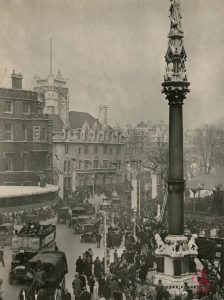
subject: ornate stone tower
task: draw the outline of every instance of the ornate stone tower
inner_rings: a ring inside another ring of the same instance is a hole
[[[52,37],[50,40],[50,66],[49,75],[45,78],[41,78],[36,75],[33,81],[33,90],[38,92],[40,96],[41,95],[44,102],[44,113],[49,114],[53,114],[57,115],[61,118],[64,123],[66,128],[68,127],[69,100],[69,90],[67,86],[67,79],[63,78],[60,70],[58,70],[57,76],[54,76],[52,68],[53,67],[52,62]]]
[[[194,273],[194,259],[197,254],[197,247],[195,243],[196,235],[193,235],[190,241],[183,235],[184,231],[184,217],[183,212],[184,192],[183,151],[183,123],[182,110],[184,101],[189,90],[190,83],[188,81],[185,67],[186,57],[183,41],[184,35],[181,22],[182,17],[181,15],[180,0],[171,0],[170,11],[170,31],[168,37],[168,49],[165,58],[167,66],[166,71],[162,85],[163,89],[161,92],[165,94],[169,107],[169,164],[168,187],[168,214],[169,234],[163,243],[159,235],[155,235],[158,246],[156,251],[157,259],[157,273],[155,281],[162,280],[163,284],[173,293],[184,287],[184,283],[187,282],[191,289],[195,290],[197,286],[197,280],[191,280]]]

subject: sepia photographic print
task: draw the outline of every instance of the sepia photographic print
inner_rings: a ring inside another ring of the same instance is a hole
[[[163,300],[224,299],[224,52],[224,0],[0,0],[0,300]]]

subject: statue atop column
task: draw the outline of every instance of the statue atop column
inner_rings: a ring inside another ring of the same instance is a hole
[[[180,0],[169,0],[171,1],[170,12],[170,18],[171,24],[170,26],[171,34],[183,34],[182,26],[181,21],[182,18],[181,13]]]

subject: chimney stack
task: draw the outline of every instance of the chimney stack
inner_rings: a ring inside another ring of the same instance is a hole
[[[105,128],[108,124],[108,120],[107,122],[108,115],[107,114],[108,110],[108,106],[106,105],[100,105],[99,108],[99,121]]]
[[[23,77],[21,73],[16,74],[14,69],[12,75],[11,73],[12,83],[12,89],[22,89],[22,81]]]

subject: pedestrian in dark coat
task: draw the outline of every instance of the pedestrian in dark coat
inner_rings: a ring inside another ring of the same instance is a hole
[[[90,293],[92,296],[93,292],[95,283],[95,280],[93,276],[91,275],[88,281],[88,284],[90,288]]]
[[[90,300],[91,299],[91,295],[90,294],[86,289],[87,288],[84,288],[82,293],[80,297],[80,300]]]
[[[79,257],[76,261],[76,273],[77,271],[80,275],[83,271],[83,262],[81,256],[79,256]]]
[[[94,274],[98,280],[98,278],[99,278],[102,272],[102,267],[101,263],[99,259],[99,257],[96,257],[95,261],[94,262]]]
[[[99,280],[99,295],[104,297],[107,300],[111,299],[110,298],[111,289],[110,288],[110,279],[108,276],[106,279],[104,275],[102,275]]]
[[[81,285],[82,291],[85,286],[86,288],[86,276],[82,273],[83,274],[79,274],[79,278],[81,283]]]
[[[80,297],[82,293],[82,286],[81,281],[78,277],[78,274],[75,274],[75,278],[72,283],[73,291],[75,298],[75,300],[80,300]]]
[[[88,280],[89,278],[92,274],[92,263],[91,258],[88,258],[87,262],[86,263],[85,273],[87,277]]]
[[[100,248],[101,238],[102,240],[102,236],[98,231],[95,236],[96,241],[97,245],[97,248]]]
[[[69,290],[65,289],[65,291],[64,295],[63,300],[71,300],[71,293],[67,291]]]

